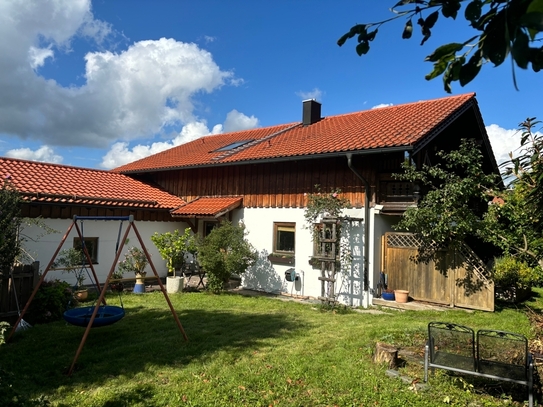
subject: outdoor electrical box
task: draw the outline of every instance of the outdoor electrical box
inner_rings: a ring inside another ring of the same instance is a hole
[[[296,272],[294,268],[291,268],[285,271],[285,277],[286,281],[293,282],[299,279],[299,278],[296,274]]]

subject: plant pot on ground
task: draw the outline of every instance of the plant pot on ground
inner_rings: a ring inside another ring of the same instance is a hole
[[[149,263],[149,261],[145,253],[142,249],[135,247],[130,247],[127,251],[123,260],[119,262],[117,271],[122,274],[129,272],[135,272],[136,282],[133,292],[136,293],[145,293],[145,284],[146,268]]]
[[[182,291],[184,287],[184,277],[176,275],[176,270],[185,268],[185,255],[190,254],[194,257],[196,253],[195,241],[190,228],[186,228],[182,235],[178,229],[173,232],[167,232],[160,234],[156,231],[150,238],[157,248],[162,257],[166,262],[168,273],[173,275],[166,277],[166,288],[168,293],[176,293]]]

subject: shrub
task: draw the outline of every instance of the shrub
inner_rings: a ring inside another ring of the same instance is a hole
[[[537,284],[541,281],[541,273],[539,268],[535,269],[531,267],[526,263],[510,256],[496,259],[493,269],[493,278],[496,285],[504,287],[530,287]]]
[[[217,292],[222,290],[233,274],[242,274],[251,266],[255,263],[258,256],[257,252],[249,242],[245,238],[245,228],[243,224],[233,225],[227,221],[223,221],[220,227],[213,229],[211,233],[198,243],[198,261],[205,271],[208,278],[208,288],[212,291]]]
[[[73,297],[73,292],[68,283],[58,280],[44,281],[39,288],[33,300],[25,317],[28,316],[28,323],[33,324],[47,323],[62,319],[64,313],[67,309],[76,305],[76,301]]]
[[[6,338],[7,332],[10,328],[10,324],[9,323],[4,321],[0,321],[0,345],[4,344]]]

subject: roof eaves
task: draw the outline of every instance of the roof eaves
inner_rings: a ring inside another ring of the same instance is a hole
[[[411,151],[415,147],[411,144],[404,144],[404,145],[357,150],[347,150],[329,153],[310,154],[298,155],[282,156],[267,158],[248,159],[241,161],[233,161],[218,163],[214,162],[183,166],[167,167],[143,169],[137,170],[123,171],[122,174],[136,174],[157,172],[179,170],[184,170],[197,168],[220,167],[266,163],[273,163],[304,160],[337,157],[344,156],[349,153],[355,155],[363,155],[383,153],[388,153],[402,151]]]

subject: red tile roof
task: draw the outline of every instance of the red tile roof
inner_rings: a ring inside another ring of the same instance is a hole
[[[186,202],[181,199],[168,193],[156,186],[150,185],[121,174],[105,171],[14,159],[0,157],[0,183],[6,178],[14,185],[27,201],[46,202],[63,202],[75,204],[98,205],[137,208],[162,209],[170,209],[178,207]]]
[[[243,198],[241,197],[202,197],[194,200],[175,210],[171,214],[175,217],[217,217],[241,205]]]
[[[477,107],[474,93],[369,110],[323,118],[318,122],[305,127],[300,123],[295,123],[204,137],[114,169],[113,171],[127,173],[211,165],[249,161],[346,152],[354,152],[415,145],[432,134],[452,116],[472,106]],[[220,152],[215,150],[240,140],[255,140],[233,150]]]

